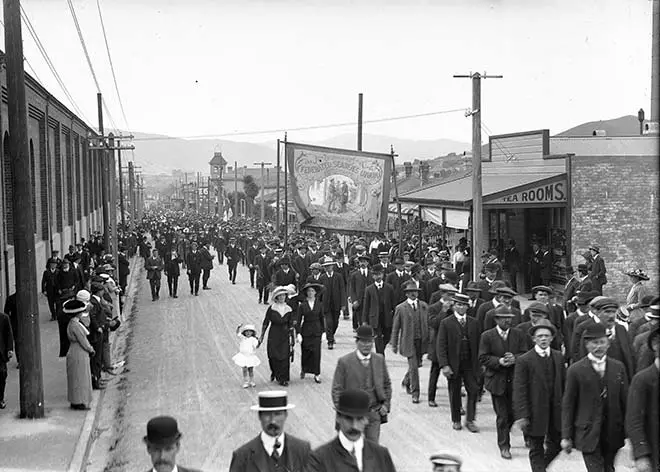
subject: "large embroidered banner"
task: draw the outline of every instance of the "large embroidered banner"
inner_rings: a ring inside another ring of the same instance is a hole
[[[301,216],[301,224],[305,226],[345,231],[368,232],[383,232],[386,224],[391,178],[391,155],[314,146],[288,142],[285,151],[293,197]]]

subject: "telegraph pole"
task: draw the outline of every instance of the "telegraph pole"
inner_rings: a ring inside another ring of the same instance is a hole
[[[237,161],[235,161],[234,172],[234,183],[235,181],[234,190],[234,216],[237,220],[239,216],[238,190],[238,182],[237,180],[238,176],[237,165]]]
[[[35,245],[34,238],[33,209],[29,202],[33,202],[28,137],[27,108],[25,92],[25,80],[20,9],[20,0],[4,0],[5,35],[9,124],[10,167],[12,172],[12,183],[14,192],[13,211],[16,293],[18,315],[18,334],[21,340],[20,347],[19,397],[20,407],[20,418],[44,418],[44,400],[38,304],[37,275],[34,254]]]
[[[280,160],[281,159],[280,152],[280,139],[277,139],[277,149],[276,180],[276,188],[277,186],[276,195],[276,215],[277,213],[276,222],[276,233],[279,237],[280,227],[280,165],[281,167]]]
[[[481,79],[492,78],[503,78],[503,75],[488,75],[485,73],[482,75],[478,73],[466,75],[454,75],[454,78],[468,78],[472,80],[472,109],[470,113],[472,117],[472,234],[472,275],[474,280],[481,269],[481,256],[483,249],[483,235],[482,189],[481,142],[481,118],[482,114],[481,103]]]
[[[362,151],[363,127],[363,94],[359,92],[358,99],[358,125],[357,148],[358,151]]]
[[[288,159],[287,152],[287,132],[285,132],[284,141],[284,186],[284,195],[285,199],[284,206],[284,247],[285,251],[287,250],[288,240],[288,167],[287,163]]]
[[[121,143],[118,139],[117,144],[118,148],[118,152],[117,157],[118,155],[119,177],[119,183],[120,205],[120,213],[122,228],[125,230],[124,200],[123,183],[123,171],[121,153]]]
[[[134,228],[136,220],[135,203],[135,183],[134,166],[132,161],[129,161],[128,164],[129,192],[129,201],[131,220],[131,227]]]
[[[109,174],[107,158],[107,154],[103,149],[99,153],[101,164],[102,209],[104,233],[103,237],[105,250],[110,252],[109,209],[109,201],[110,197],[109,192]],[[98,146],[105,147],[103,118],[102,99],[102,95],[99,91],[97,94],[97,102],[99,129],[101,140]]]
[[[263,225],[265,217],[265,204],[264,200],[265,192],[265,185],[264,170],[265,166],[269,166],[273,164],[270,162],[263,162],[258,163],[254,163],[253,165],[261,165],[261,195],[262,193],[261,204],[260,221]]]

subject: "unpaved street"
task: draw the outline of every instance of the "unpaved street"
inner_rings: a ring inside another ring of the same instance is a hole
[[[109,384],[97,430],[98,438],[92,449],[88,470],[148,470],[150,463],[142,439],[147,421],[154,415],[169,414],[175,416],[184,435],[179,463],[207,471],[227,471],[232,450],[259,433],[257,414],[248,409],[256,402],[256,391],[278,387],[270,382],[264,345],[258,351],[263,364],[256,369],[257,389],[242,389],[242,372],[230,359],[237,351],[236,326],[250,321],[260,327],[266,306],[257,304],[257,293],[249,285],[247,269],[239,265],[237,285],[228,284],[225,266],[216,265],[209,284],[213,290],[201,291],[198,297],[190,296],[185,275],[180,278],[179,299],[168,298],[166,285],[162,288],[160,301],[152,302],[144,273],[138,276],[140,283],[131,322],[133,330],[128,342],[125,372]],[[406,366],[405,359],[389,352],[387,358],[394,390],[390,422],[382,428],[381,443],[389,448],[399,472],[430,471],[429,454],[442,451],[456,453],[464,459],[464,472],[494,471],[519,472],[531,470],[519,431],[513,433],[513,461],[500,459],[495,437],[495,420],[489,396],[485,395],[478,407],[477,421],[482,433],[454,432],[451,427],[445,382],[441,379],[437,401],[441,407],[434,409],[427,407],[425,391],[428,379],[428,360],[421,370],[422,395],[420,404],[414,405],[399,385]],[[290,413],[286,429],[290,433],[309,440],[314,448],[334,436],[334,412],[330,398],[330,384],[337,359],[354,347],[350,321],[342,320],[335,351],[323,350],[322,371],[323,383],[317,386],[310,377],[303,381],[299,380],[299,352],[291,369],[290,401],[297,406]],[[585,470],[579,453],[575,452],[569,456],[562,454],[551,467],[551,472],[581,472]],[[617,471],[630,471],[627,448],[619,457]]]

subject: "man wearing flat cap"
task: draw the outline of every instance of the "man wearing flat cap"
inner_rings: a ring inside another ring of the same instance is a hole
[[[554,291],[551,287],[543,285],[532,287],[532,295],[535,302],[543,304],[547,307],[548,316],[548,320],[553,323],[560,333],[563,333],[563,329],[564,315],[563,308],[559,305],[552,303],[552,299]],[[522,315],[522,321],[525,322],[530,320],[529,311],[525,310]]]
[[[258,405],[251,407],[252,411],[257,411],[262,429],[260,435],[245,444],[233,452],[229,472],[261,472],[282,470],[291,472],[305,470],[311,450],[309,442],[301,440],[283,431],[289,410],[293,409],[296,405],[288,404],[287,391],[265,391],[258,394]]]
[[[513,318],[510,321],[513,328],[522,322],[520,310],[512,306],[514,297],[519,294],[507,286],[496,289],[495,299],[499,304],[499,306],[488,311],[485,316],[482,331],[485,331],[493,328],[496,326],[495,313],[497,309],[503,306],[508,311],[513,314]]]
[[[606,269],[605,263],[600,253],[600,246],[593,244],[589,248],[592,258],[592,263],[589,276],[593,285],[593,289],[602,295],[603,291],[603,285],[607,284]]]
[[[489,293],[489,299],[483,299],[483,287],[479,287],[478,283],[477,286],[482,292],[479,297],[485,301],[480,305],[476,311],[476,315],[475,317],[478,322],[478,326],[482,332],[483,330],[486,314],[491,310],[500,306],[501,302],[495,297],[498,289],[506,287],[506,282],[499,280],[495,280],[487,290]]]
[[[340,394],[335,408],[336,412],[335,427],[338,433],[334,439],[314,450],[311,454],[306,472],[392,472],[396,470],[388,449],[364,437],[364,431],[368,421],[370,399],[367,393],[358,389],[345,390]]]
[[[442,372],[448,380],[452,426],[454,430],[461,430],[461,385],[464,385],[467,392],[467,412],[465,425],[470,432],[478,433],[479,429],[475,423],[476,415],[476,405],[479,391],[478,380],[481,371],[479,361],[479,341],[481,332],[476,320],[466,315],[470,300],[467,295],[456,293],[453,297],[453,314],[445,318],[440,322],[436,345],[436,355]]]
[[[419,403],[420,390],[419,377],[419,368],[423,354],[427,352],[427,347],[429,339],[428,314],[428,305],[422,301],[418,300],[420,289],[411,281],[407,281],[402,289],[408,299],[396,306],[391,339],[392,350],[395,354],[399,353],[408,359],[408,369],[402,381],[402,385],[412,397],[412,403]]]
[[[534,337],[528,334],[531,327],[536,326],[540,321],[545,320],[549,322],[548,317],[548,310],[547,305],[537,302],[533,302],[526,310],[529,314],[530,320],[519,324],[515,327],[518,329],[524,334],[527,339],[528,345],[528,349],[532,349],[535,343],[533,338]],[[556,330],[550,343],[550,347],[558,351],[561,351],[561,334]]]
[[[635,461],[635,467],[638,472],[655,472],[660,469],[660,429],[658,419],[660,415],[660,393],[659,389],[660,379],[660,329],[656,327],[649,335],[647,342],[648,349],[653,354],[654,360],[649,366],[640,371],[634,376],[629,389],[625,422],[626,431],[632,445],[633,457]]]
[[[392,393],[391,382],[384,356],[372,351],[374,343],[374,331],[370,325],[363,325],[358,327],[356,334],[356,350],[341,357],[338,361],[333,378],[332,393],[333,403],[337,406],[342,393],[347,390],[360,389],[367,393],[369,397],[369,412],[367,416],[368,422],[363,432],[366,438],[378,443],[381,424],[387,421],[387,417],[389,413]]]
[[[461,472],[462,460],[457,456],[450,454],[435,454],[430,457],[430,460],[433,466],[432,472]]]
[[[565,370],[563,357],[560,351],[551,348],[551,342],[556,333],[556,327],[546,319],[542,319],[536,324],[530,327],[528,333],[534,340],[534,347],[517,359],[514,372],[513,391],[513,407],[515,424],[522,430],[529,448],[529,459],[532,472],[544,472],[560,451],[561,427],[561,407],[565,381]]]
[[[512,321],[516,316],[511,308],[503,304],[493,311],[495,327],[482,333],[479,346],[479,361],[485,369],[484,378],[485,387],[491,394],[493,406],[496,416],[497,440],[501,457],[505,459],[511,459],[510,430],[514,422],[513,405],[513,381],[515,365],[518,358],[528,350],[525,335],[517,329],[512,329]]]
[[[566,383],[562,404],[562,437],[561,448],[569,454],[573,447],[581,451],[588,472],[614,472],[614,460],[619,449],[623,447],[625,438],[624,423],[629,384],[625,366],[620,362],[607,354],[610,342],[604,323],[587,324],[583,338],[588,355],[570,366],[567,372]]]
[[[177,423],[174,418],[167,416],[159,416],[151,419],[147,424],[147,435],[142,439],[145,443],[152,462],[153,468],[148,472],[198,472],[197,470],[184,467],[176,464],[176,457],[180,449],[180,442],[182,435],[179,431]]]

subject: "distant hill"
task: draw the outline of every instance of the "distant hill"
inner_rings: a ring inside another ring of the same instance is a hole
[[[582,124],[555,135],[558,136],[592,136],[593,130],[604,130],[607,136],[613,136],[617,137],[628,136],[639,136],[639,122],[636,116],[630,115],[608,120],[595,121]]]

